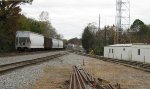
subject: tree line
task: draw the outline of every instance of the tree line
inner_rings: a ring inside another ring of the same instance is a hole
[[[114,26],[106,26],[102,29],[98,29],[95,25],[96,24],[91,23],[87,25],[84,30],[82,34],[82,45],[83,47],[86,51],[88,53],[92,52],[97,55],[103,55],[104,50],[104,46],[109,45],[116,44],[116,39],[118,39],[117,36],[118,33],[115,28],[117,28],[113,25]],[[119,37],[120,41],[119,39],[119,44],[138,43],[142,43],[149,44],[150,42],[150,25],[147,25],[142,21],[138,19],[136,19],[128,30],[124,31],[120,35]]]
[[[15,49],[15,38],[16,32],[17,30],[28,31],[36,32],[37,33],[42,34],[47,37],[54,37],[59,38],[63,37],[59,34],[57,34],[56,30],[52,25],[50,21],[48,20],[48,16],[49,16],[47,12],[43,11],[39,16],[39,20],[31,19],[33,18],[28,18],[22,14],[21,13],[21,9],[20,5],[23,4],[32,4],[33,0],[1,0],[0,3],[0,52],[7,52],[14,51]]]

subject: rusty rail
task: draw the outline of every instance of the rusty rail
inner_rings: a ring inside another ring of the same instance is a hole
[[[91,85],[90,87],[88,83],[87,81],[88,81],[86,77],[86,74],[85,76],[82,72],[81,74],[82,69],[77,68],[77,66],[73,66],[73,75],[72,73],[70,81],[70,85],[69,89],[93,89]]]

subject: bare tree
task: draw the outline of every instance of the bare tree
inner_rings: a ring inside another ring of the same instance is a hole
[[[48,21],[49,19],[49,13],[46,11],[42,11],[40,15],[39,16],[39,20],[42,21]]]

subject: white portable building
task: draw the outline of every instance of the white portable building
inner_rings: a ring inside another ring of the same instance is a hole
[[[137,43],[135,44],[118,44],[106,46],[104,48],[104,57],[109,58],[119,59],[126,60],[136,61],[150,63],[150,45],[148,44],[141,43]]]
[[[132,60],[134,61],[138,61],[143,62],[150,63],[150,45],[144,44],[133,44],[132,49]]]
[[[132,44],[114,44],[116,45],[112,45],[106,46],[104,48],[104,57],[109,58],[119,59],[126,60],[131,60],[132,56],[132,48],[131,50]]]

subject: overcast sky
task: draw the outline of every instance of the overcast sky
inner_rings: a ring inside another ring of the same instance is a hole
[[[75,37],[81,37],[84,27],[88,25],[87,24],[91,22],[95,22],[98,26],[98,22],[99,12],[101,15],[101,28],[106,25],[111,25],[115,24],[116,6],[116,0],[33,0],[33,1],[32,5],[28,5],[28,4],[20,6],[22,7],[22,13],[29,17],[36,19],[38,19],[40,14],[42,11],[46,11],[49,12],[49,17],[52,24],[56,29],[58,33],[62,34],[65,37],[63,38],[69,39]],[[146,23],[146,24],[150,24],[150,8],[149,3],[150,5],[150,0],[130,0],[131,6],[131,24],[136,18],[140,19]]]

